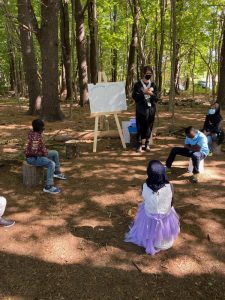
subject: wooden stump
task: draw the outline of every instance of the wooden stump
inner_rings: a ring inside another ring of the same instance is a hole
[[[23,180],[23,184],[26,186],[35,186],[43,183],[44,179],[44,168],[40,167],[33,166],[29,164],[25,161],[23,164],[22,168]]]
[[[67,159],[71,159],[75,157],[79,157],[80,151],[80,149],[79,144],[77,140],[70,140],[65,143],[66,151],[66,157]]]

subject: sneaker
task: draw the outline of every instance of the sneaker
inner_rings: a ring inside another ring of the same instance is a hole
[[[62,191],[58,188],[53,186],[46,186],[43,190],[44,192],[52,194],[57,194],[61,192]]]
[[[136,152],[141,153],[142,151],[142,145],[139,145],[136,150]]]
[[[199,174],[194,174],[191,178],[191,182],[194,183],[198,183],[199,181]]]
[[[6,227],[10,227],[14,225],[15,223],[15,221],[11,220],[7,220],[1,217],[0,220],[0,226]]]
[[[210,157],[214,156],[213,155],[213,152],[211,150],[208,155]]]
[[[171,172],[171,168],[169,168],[166,166],[165,165],[165,170],[167,174],[170,174]]]
[[[146,152],[150,152],[150,148],[149,144],[146,144],[144,149]]]
[[[55,178],[62,180],[66,180],[66,176],[62,173],[55,173],[54,175],[54,179]]]

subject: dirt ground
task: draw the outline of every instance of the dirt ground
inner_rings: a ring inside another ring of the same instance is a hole
[[[94,126],[94,121],[90,116],[87,108],[74,109],[73,120],[67,119],[63,122],[50,123],[46,124],[46,137],[51,139],[47,142],[49,147],[59,150],[61,156],[62,168],[68,177],[68,181],[55,183],[63,189],[61,195],[50,195],[42,193],[42,186],[27,188],[23,186],[21,170],[23,158],[23,148],[32,117],[24,115],[26,108],[22,102],[21,108],[10,100],[1,100],[0,105],[0,194],[7,198],[8,204],[5,216],[16,220],[16,225],[8,229],[0,228],[0,300],[17,300],[114,299],[224,299],[225,289],[225,236],[224,232],[225,222],[225,184],[224,179],[225,153],[205,159],[205,172],[198,185],[191,185],[187,171],[188,160],[180,157],[176,160],[174,171],[169,177],[175,188],[175,205],[181,221],[181,232],[172,249],[153,256],[146,255],[143,249],[123,241],[131,219],[128,212],[132,207],[137,207],[141,200],[139,190],[146,177],[146,167],[149,159],[159,159],[164,162],[172,146],[182,144],[182,139],[169,134],[170,117],[164,105],[159,105],[159,124],[154,144],[150,153],[136,154],[132,149],[122,150],[119,138],[99,140],[97,154],[92,153],[92,141],[85,138],[85,133],[90,133]],[[181,106],[176,107],[176,128],[195,124],[199,129],[202,125],[207,106],[195,105],[193,107]],[[71,160],[66,160],[65,155],[64,143],[49,138],[55,135],[73,134],[80,132],[84,133],[80,148],[80,156]],[[120,120],[126,120],[133,115],[134,106],[120,116]],[[67,115],[69,108],[64,104],[63,108]],[[112,119],[109,128],[115,128]]]

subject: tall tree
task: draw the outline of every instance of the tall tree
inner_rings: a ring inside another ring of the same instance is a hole
[[[60,105],[58,89],[58,23],[58,19],[60,3],[60,0],[41,0],[41,27],[39,28],[38,22],[32,5],[30,0],[29,1],[29,6],[32,23],[34,32],[35,32],[39,42],[41,51],[42,71],[42,97],[43,95],[42,104],[41,116],[44,120],[53,121],[58,120],[62,120],[64,116],[60,109]]]
[[[90,68],[91,82],[95,84],[98,80],[98,40],[97,19],[96,4],[96,0],[88,0],[88,20],[90,36]]]
[[[70,36],[69,15],[68,2],[64,0],[60,0],[60,26],[61,40],[62,54],[62,58],[63,66],[65,71],[65,75],[66,91],[67,91],[66,96],[67,94],[66,99],[70,99],[72,94],[72,86],[71,79],[72,81],[71,74],[71,55]]]
[[[33,43],[32,30],[31,20],[28,7],[28,0],[17,0],[18,10],[18,18],[20,31],[21,51],[22,49],[23,64],[25,73],[25,77],[28,88],[29,98],[29,107],[28,114],[35,115],[40,108],[38,106],[38,99],[40,99],[41,92],[37,69],[37,65],[34,47]]]
[[[87,63],[86,48],[85,27],[84,18],[84,13],[87,7],[88,3],[88,1],[84,7],[83,7],[80,0],[73,0],[76,26],[76,46],[77,50],[78,72],[79,78],[80,100],[80,104],[81,106],[85,105],[88,101],[88,88],[87,83],[88,85]]]
[[[133,16],[132,32],[131,41],[129,49],[128,62],[127,70],[126,87],[126,93],[128,97],[131,97],[131,92],[133,84],[134,79],[135,65],[135,56],[138,44],[138,26],[140,15],[140,9],[138,4],[138,0],[129,0],[132,11]]]
[[[117,48],[113,47],[112,52],[112,82],[116,82],[117,80],[117,71],[118,57],[118,53]],[[113,31],[114,35],[116,33],[117,25],[117,7],[115,4],[113,8],[113,13],[112,18],[111,18],[113,23],[112,28],[113,26]]]
[[[176,0],[170,0],[171,4],[171,49],[171,67],[170,86],[169,105],[169,109],[171,113],[172,111],[172,119],[174,122],[174,116],[175,96],[175,80],[176,60],[176,43],[177,45],[176,36]]]
[[[220,104],[222,108],[225,108],[225,13],[224,11],[223,20],[223,28],[222,39],[222,43],[220,57],[220,79],[218,87],[218,91],[217,100]]]

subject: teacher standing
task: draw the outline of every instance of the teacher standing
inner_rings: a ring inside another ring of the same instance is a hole
[[[136,113],[137,135],[137,152],[143,152],[141,150],[150,151],[149,143],[153,128],[156,110],[156,104],[158,100],[157,92],[157,88],[154,82],[150,81],[154,72],[150,66],[145,66],[143,69],[143,78],[136,83],[135,83],[132,96],[135,101],[136,105]]]

